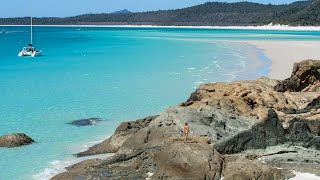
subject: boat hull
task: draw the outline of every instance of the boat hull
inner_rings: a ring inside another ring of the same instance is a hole
[[[32,57],[41,56],[42,52],[41,54],[41,51],[28,52],[22,51],[17,55],[20,57],[24,56],[28,56]]]

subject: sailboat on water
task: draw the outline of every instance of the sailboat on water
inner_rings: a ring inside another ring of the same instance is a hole
[[[28,44],[28,46],[23,48],[22,51],[19,52],[18,56],[32,56],[30,57],[40,56],[42,52],[41,50],[37,50],[33,45],[33,19],[31,16],[31,24],[30,29],[31,33],[30,34],[30,44]]]

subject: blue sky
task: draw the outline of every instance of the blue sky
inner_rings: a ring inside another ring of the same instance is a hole
[[[186,7],[206,2],[211,0],[1,0],[0,13],[0,17],[13,17],[30,16],[30,15],[38,17],[61,17],[77,15],[87,13],[107,13],[123,9],[127,9],[135,12],[152,10],[167,9],[174,9],[179,8]],[[296,0],[247,0],[253,2],[264,3],[281,4],[294,2]],[[237,2],[240,0],[219,0],[226,2]]]

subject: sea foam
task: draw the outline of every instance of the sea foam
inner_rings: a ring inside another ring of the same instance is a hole
[[[112,156],[113,154],[109,153],[111,154],[104,154],[91,156],[78,158],[75,157],[64,160],[63,161],[55,160],[51,162],[49,167],[44,169],[43,171],[33,176],[33,179],[38,180],[47,180],[58,174],[66,171],[66,169],[65,168],[72,165],[80,162],[85,160],[92,159],[105,159]]]

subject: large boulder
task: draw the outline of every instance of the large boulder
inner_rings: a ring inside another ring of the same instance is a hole
[[[293,70],[290,78],[287,79],[279,82],[274,88],[275,91],[282,92],[288,91],[292,92],[305,91],[315,92],[314,91],[320,92],[320,61],[316,60],[306,60],[294,64]]]
[[[252,149],[242,153],[249,157],[256,157],[256,159],[269,165],[281,169],[287,169],[292,170],[298,172],[303,172],[315,174],[320,177],[320,151],[310,148],[306,148],[299,146],[294,146],[286,144],[281,145],[268,147],[264,149],[258,149],[256,150]]]
[[[225,159],[225,167],[223,173],[224,180],[242,180],[246,179],[265,180],[271,180],[288,179],[293,176],[289,171],[285,170],[278,169],[271,166],[263,163],[257,160],[250,160],[246,158],[240,156],[236,156],[232,155],[234,156],[226,156]]]
[[[0,136],[0,147],[17,147],[30,144],[34,142],[34,140],[30,137],[25,134],[21,133],[13,133],[15,134],[11,134]]]
[[[222,155],[221,155],[210,146],[204,143],[192,143],[186,144],[182,142],[177,142],[175,143],[168,143],[161,147],[161,150],[155,154],[155,158],[154,162],[155,166],[153,174],[152,179],[170,179],[174,180],[181,179],[203,179],[220,180],[223,168],[224,163],[224,159]]]
[[[285,143],[286,141],[285,131],[281,124],[275,111],[271,109],[268,112],[268,117],[262,122],[256,124],[249,130],[244,131],[229,139],[220,143],[216,144],[215,147],[220,153],[225,154],[232,154],[241,152],[245,150],[252,149],[262,149],[267,147]]]
[[[308,142],[314,138],[314,135],[312,134],[310,129],[307,123],[303,122],[294,122],[289,129],[290,129],[289,136],[289,140],[293,142],[300,143],[303,145],[307,144]]]

